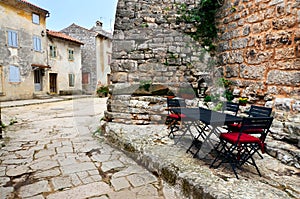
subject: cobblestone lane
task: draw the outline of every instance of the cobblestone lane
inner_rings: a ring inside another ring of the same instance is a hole
[[[92,98],[74,100],[2,109],[2,117],[5,124],[11,123],[4,132],[4,146],[0,150],[0,198],[60,199],[94,198],[105,199],[132,199],[136,198],[145,199],[183,198],[177,191],[136,163],[121,152],[109,146],[104,139],[93,136],[93,132],[97,131],[101,117],[106,106],[106,99]]]

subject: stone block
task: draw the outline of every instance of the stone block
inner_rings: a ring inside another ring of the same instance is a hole
[[[265,67],[257,66],[251,66],[241,65],[240,68],[240,77],[244,78],[245,79],[251,79],[262,80],[266,71],[266,69]]]
[[[273,70],[269,72],[267,76],[267,83],[270,84],[282,85],[299,86],[300,84],[300,72],[296,71],[287,71]]]
[[[128,78],[128,73],[124,72],[115,72],[117,73],[113,73],[112,78],[112,82],[127,82]]]
[[[128,41],[128,40],[123,41],[125,40],[116,40],[114,41],[113,50],[114,52],[118,52],[122,51],[129,52],[133,51],[135,48],[135,41],[133,40],[129,41],[131,40]]]

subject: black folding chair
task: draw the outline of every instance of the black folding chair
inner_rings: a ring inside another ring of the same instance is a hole
[[[227,101],[229,102],[224,102],[222,108],[222,112],[224,112],[235,115],[236,116],[239,110],[239,104],[237,103],[231,102]]]
[[[180,112],[181,111],[177,112],[172,111],[172,108],[185,108],[186,106],[185,100],[183,99],[175,98],[169,99],[171,98],[167,98],[167,107],[168,113],[165,124],[168,125],[168,129],[170,129],[168,136],[169,138],[172,134],[173,138],[175,136],[174,132],[178,131],[181,124],[181,120],[186,116]]]
[[[268,133],[273,120],[273,117],[244,117],[241,125],[240,132],[236,132],[220,133],[220,140],[218,144],[215,148],[217,155],[209,167],[213,167],[216,162],[219,161],[221,162],[215,167],[217,168],[223,163],[229,163],[237,179],[238,176],[235,168],[239,168],[246,163],[253,165],[256,169],[260,177],[261,174],[255,162],[253,155],[257,153],[260,149],[264,154],[265,144],[265,140]],[[249,131],[255,131],[260,132],[258,137],[247,133]]]
[[[250,110],[248,112],[248,117],[270,117],[270,116],[272,112],[272,108],[265,107],[261,106],[251,105]],[[239,131],[241,127],[241,124],[237,123],[233,123],[235,124],[228,124],[228,130],[231,131]],[[253,133],[258,133],[254,131]],[[251,133],[250,130],[249,133]]]

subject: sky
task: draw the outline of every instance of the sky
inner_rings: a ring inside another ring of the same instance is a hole
[[[46,28],[50,30],[59,31],[65,28],[74,23],[85,28],[89,29],[95,26],[97,20],[102,21],[104,30],[111,32],[113,31],[114,23],[116,8],[118,0],[26,0],[29,2],[50,12],[50,16],[46,20]]]

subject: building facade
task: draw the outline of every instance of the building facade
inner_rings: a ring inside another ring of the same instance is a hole
[[[52,94],[68,95],[73,94],[77,94],[81,93],[82,89],[82,84],[81,61],[81,48],[82,42],[60,32],[53,31],[47,30],[48,43],[48,47],[49,63],[51,67],[49,71],[49,92]]]
[[[81,48],[82,62],[82,84],[83,92],[90,94],[94,94],[98,86],[103,85],[108,85],[110,82],[110,62],[112,54],[112,35],[102,29],[102,23],[97,20],[96,24],[93,28],[89,29],[84,28],[75,24],[72,24],[68,27],[60,31],[85,43]]]
[[[4,100],[27,99],[32,98],[35,92],[40,92],[47,91],[48,80],[47,76],[49,67],[47,60],[46,17],[48,17],[49,13],[48,11],[31,4],[26,1],[19,0],[21,1],[0,1],[0,12],[5,14],[0,14],[0,43],[2,44],[0,47],[0,62],[1,80],[0,91],[1,95],[0,100]]]
[[[48,11],[30,3],[24,0],[14,0],[10,1],[0,1],[0,12],[5,14],[0,14],[0,101],[24,99],[30,99],[36,97],[44,97],[51,93],[59,94],[62,93],[71,93],[82,89],[81,78],[81,54],[80,47],[83,43],[66,35],[51,31],[47,31],[46,26],[46,19],[49,15]]]

